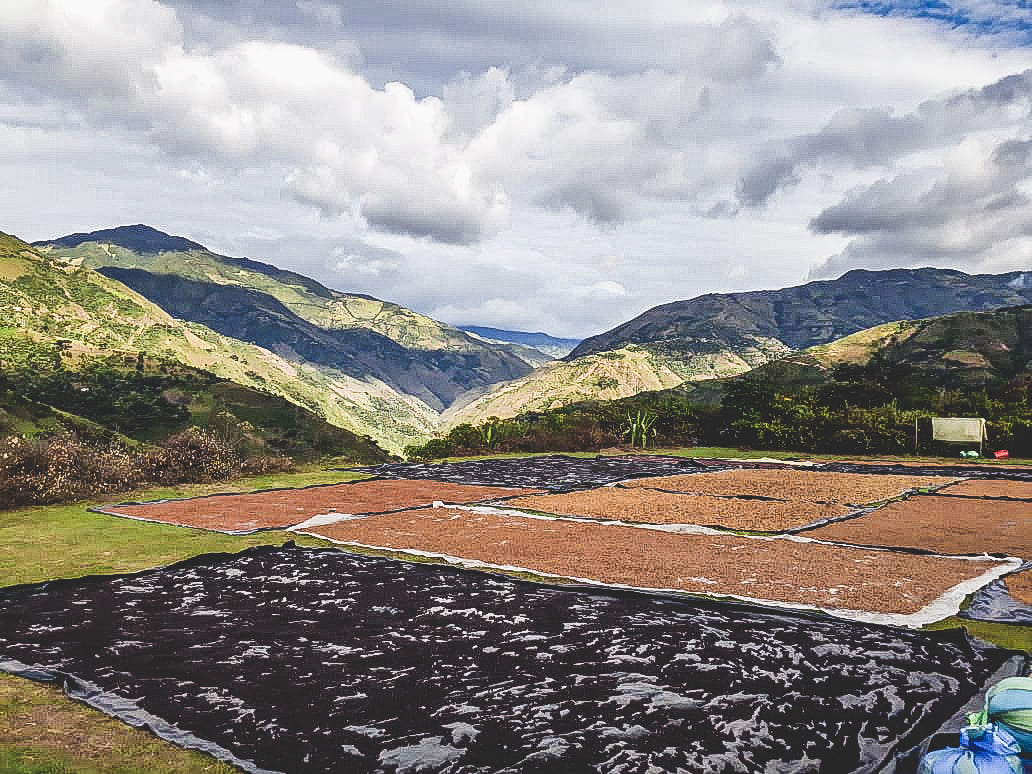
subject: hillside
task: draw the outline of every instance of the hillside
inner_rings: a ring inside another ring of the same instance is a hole
[[[671,387],[682,381],[684,391],[713,402],[717,393],[707,382],[747,372],[810,347],[827,343],[881,325],[964,310],[993,309],[1032,302],[1032,275],[1020,273],[972,276],[953,270],[922,269],[873,272],[864,270],[851,271],[840,278],[781,290],[730,294],[710,294],[657,307],[610,331],[584,340],[558,364],[550,364],[530,374],[491,389],[488,393],[458,406],[445,414],[449,425],[461,421],[477,424],[492,416],[506,417],[583,400],[612,400],[643,391],[635,386],[661,384]],[[619,374],[608,375],[619,383],[598,388],[597,357],[611,355],[623,358],[630,351],[636,355],[623,363]]]
[[[550,363],[519,379],[493,387],[490,391],[466,404],[453,407],[443,415],[444,425],[449,426],[465,423],[479,425],[492,417],[507,418],[526,411],[542,411],[585,400],[614,400],[645,391],[664,389],[682,383],[683,377],[668,367],[662,360],[639,348],[632,347],[622,350],[587,356],[568,363],[561,361]]]
[[[371,435],[368,428],[378,424],[378,414],[386,407],[378,392],[388,392],[374,383],[340,375],[337,379],[302,363],[291,363],[271,351],[221,335],[204,326],[178,320],[136,292],[78,263],[49,258],[15,237],[0,234],[0,307],[3,311],[5,327],[0,360],[12,363],[24,341],[95,356],[114,355],[136,362],[140,352],[156,362],[185,365],[264,395],[279,396],[300,408],[358,436]],[[430,431],[437,417],[422,404],[397,400],[388,407],[396,412],[400,429],[394,445],[399,447],[409,436]]]
[[[1032,382],[1032,306],[1028,305],[985,312],[961,312],[918,320],[899,321],[876,326],[833,341],[788,354],[782,358],[729,378],[688,382],[656,393],[656,397],[676,397],[701,405],[719,405],[726,390],[745,380],[761,385],[770,393],[797,393],[809,389],[835,389],[845,384],[852,384],[857,404],[884,394],[905,394],[908,390],[925,393],[950,391],[1000,394],[1027,391]]]
[[[797,352],[731,377],[684,382],[668,389],[646,390],[613,399],[575,398],[573,392],[555,396],[549,403],[541,393],[524,402],[535,407],[515,416],[491,418],[487,399],[482,411],[462,417],[470,424],[454,426],[448,434],[410,451],[416,457],[429,458],[488,453],[544,450],[588,451],[619,443],[647,441],[649,446],[714,445],[841,454],[913,454],[916,434],[922,453],[954,455],[958,449],[932,439],[931,416],[983,416],[987,421],[991,449],[1009,448],[1012,455],[1032,455],[1032,304],[986,312],[962,312],[920,320],[891,322]],[[655,357],[643,348],[627,347],[620,353],[634,352],[637,367]],[[583,356],[566,365],[572,368],[616,353]]]
[[[521,356],[517,346],[486,341],[392,303],[330,289],[309,278],[259,262],[218,255],[193,242],[138,225],[56,239],[36,246],[57,260],[93,268],[141,293],[176,318],[200,323],[220,333],[270,349],[293,362],[304,362],[363,381],[374,381],[428,406],[432,414],[442,410],[466,392],[524,375],[536,364]]]
[[[517,344],[534,349],[553,358],[561,358],[568,354],[580,343],[579,339],[560,338],[552,336],[542,332],[533,332],[515,331],[482,326],[460,326],[460,329],[491,341],[506,342]]]
[[[697,343],[739,337],[746,341],[753,337],[782,343],[788,349],[797,350],[828,342],[891,321],[925,318],[965,310],[982,311],[1032,302],[1032,276],[1018,272],[1000,275],[969,275],[955,270],[927,269],[878,271],[854,270],[835,280],[814,282],[781,290],[723,294],[711,294],[658,306],[609,331],[586,339],[566,357],[570,359],[635,344],[671,354],[696,352]]]
[[[678,357],[637,345],[584,356],[568,361],[557,361],[541,367],[524,377],[492,387],[486,393],[464,404],[458,404],[443,415],[445,426],[452,426],[461,423],[480,424],[491,417],[508,418],[527,411],[542,411],[585,400],[615,400],[648,391],[667,389],[688,381],[715,379],[748,371],[753,367],[790,351],[771,342],[759,342],[752,346],[740,345],[737,351],[710,341],[706,346],[699,345],[699,352]]]
[[[781,390],[803,385],[824,383],[836,376],[836,369],[852,367],[854,373],[877,368],[905,371],[924,385],[941,390],[999,390],[1032,383],[1032,305],[985,312],[961,312],[925,319],[887,324],[793,354],[776,363],[768,364],[750,373],[747,377],[767,380]],[[846,370],[837,372],[839,376],[851,373]]]
[[[370,439],[331,424],[316,414],[280,397],[218,377],[212,373],[141,353],[113,352],[66,340],[49,340],[23,331],[0,330],[0,434],[51,435],[70,429],[82,437],[100,440],[117,438],[156,443],[191,426],[204,427],[235,446],[253,452],[282,454],[297,459],[331,456],[356,461],[383,461],[389,456]]]

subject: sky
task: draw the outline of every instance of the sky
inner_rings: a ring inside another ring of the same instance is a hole
[[[0,230],[31,241],[138,222],[193,239],[216,251],[292,268],[339,290],[370,294],[456,325],[484,325],[579,338],[606,330],[655,305],[707,293],[786,287],[860,268],[939,266],[975,273],[1032,270],[1032,8],[1031,0],[754,0],[160,0],[3,0],[0,19]]]

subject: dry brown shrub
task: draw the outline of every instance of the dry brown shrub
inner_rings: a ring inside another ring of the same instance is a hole
[[[275,456],[252,456],[243,460],[241,464],[241,472],[245,475],[255,475],[288,472],[294,471],[294,461],[288,457],[281,455]]]
[[[242,462],[238,454],[229,443],[197,428],[190,428],[164,440],[161,446],[145,453],[141,462],[148,479],[164,484],[185,483],[206,483],[230,478],[240,474]]]
[[[18,437],[9,437],[0,442],[0,507],[11,507],[28,504],[47,504],[74,500],[94,494],[125,491],[139,485],[143,479],[131,453],[116,445],[98,446],[82,442],[75,434],[66,433],[45,439],[26,439]]]
[[[68,502],[97,495],[129,491],[147,483],[170,485],[182,483],[203,483],[225,480],[245,474],[274,473],[292,470],[293,462],[285,456],[257,456],[243,460],[230,444],[208,433],[192,428],[169,438],[161,446],[140,452],[129,450],[115,443],[99,444],[85,441],[72,433],[37,439],[27,439],[15,436],[0,439],[0,509],[24,505]]]

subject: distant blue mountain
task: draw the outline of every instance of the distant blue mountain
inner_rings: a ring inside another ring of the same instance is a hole
[[[487,339],[518,344],[531,347],[553,357],[560,358],[571,352],[580,343],[579,339],[560,338],[552,336],[542,332],[531,332],[515,331],[482,326],[459,326],[461,330],[466,331]]]

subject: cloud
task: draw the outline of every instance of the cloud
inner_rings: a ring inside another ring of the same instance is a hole
[[[395,81],[376,89],[346,61],[313,47],[272,40],[241,40],[213,47],[187,44],[178,15],[169,7],[141,0],[101,0],[91,5],[62,0],[45,0],[0,11],[0,60],[46,97],[59,88],[96,122],[136,123],[168,153],[237,169],[269,161],[289,167],[283,190],[329,217],[346,215],[379,230],[455,244],[470,244],[492,237],[508,225],[512,187],[522,187],[528,199],[548,208],[569,208],[597,224],[616,224],[636,215],[641,198],[686,198],[692,195],[689,127],[707,108],[715,85],[757,77],[778,61],[770,40],[757,23],[743,16],[728,17],[716,25],[691,25],[678,57],[684,70],[651,69],[622,76],[582,71],[518,99],[508,71],[495,66],[476,76],[461,74],[443,87],[443,97],[417,97],[411,88]],[[301,1],[297,12],[336,23],[339,7]]]
[[[85,113],[108,123],[140,122],[153,139],[173,155],[198,155],[235,169],[271,161],[294,167],[284,181],[285,190],[329,215],[347,214],[364,219],[373,227],[455,243],[470,243],[494,234],[507,222],[507,199],[497,182],[482,180],[462,157],[462,147],[445,141],[449,120],[438,98],[416,99],[409,87],[393,82],[378,90],[327,53],[288,43],[252,40],[209,51],[186,47],[175,13],[160,4],[133,0],[101,0],[91,4],[45,0],[30,4],[5,4],[0,11],[0,61],[7,73],[17,72],[44,96],[57,89],[73,98]]]
[[[820,131],[791,140],[787,151],[772,157],[760,158],[745,172],[738,184],[738,199],[745,207],[762,205],[781,189],[799,182],[804,171],[824,162],[846,164],[861,168],[890,165],[903,156],[952,143],[974,132],[1003,128],[1012,129],[1023,127],[1032,114],[1032,69],[1005,77],[981,88],[968,90],[948,98],[925,101],[914,111],[896,117],[888,108],[845,108],[836,112]]]
[[[811,229],[820,234],[839,233],[854,237],[846,249],[813,272],[818,276],[831,276],[848,267],[880,268],[945,263],[971,270],[1024,268],[1032,257],[1032,220],[1029,216],[1032,187],[1032,140],[1005,140],[987,149],[972,141],[954,153],[947,166],[911,171],[850,192],[842,201],[822,211],[811,222]]]

